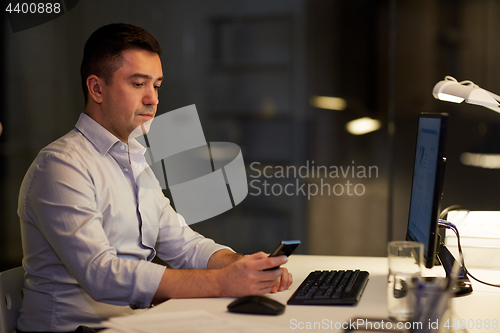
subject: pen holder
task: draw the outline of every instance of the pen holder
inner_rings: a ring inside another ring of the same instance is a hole
[[[451,306],[452,288],[448,287],[448,280],[445,278],[434,278],[430,279],[422,278],[422,280],[417,284],[413,290],[414,294],[414,307],[411,333],[457,333],[465,331],[456,326],[455,320]]]

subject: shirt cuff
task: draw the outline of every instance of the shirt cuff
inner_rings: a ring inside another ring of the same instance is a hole
[[[146,308],[150,307],[154,296],[158,288],[166,267],[161,265],[143,260],[141,260],[138,265],[136,271],[136,279],[134,282],[131,298],[129,304],[132,309]]]

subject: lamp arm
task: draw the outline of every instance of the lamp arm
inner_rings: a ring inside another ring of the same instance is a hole
[[[496,102],[500,104],[500,96],[493,93],[489,91],[482,88],[473,82],[468,80],[466,81],[459,82],[459,84],[464,85],[470,86],[474,88],[478,88],[482,90],[491,96]],[[500,105],[499,105],[496,107],[500,107]]]
[[[500,103],[500,96],[492,93],[488,91],[489,94],[496,100]]]
[[[469,80],[465,80],[465,81],[458,82],[458,83],[462,85],[472,86],[474,88],[480,88],[485,91],[493,97],[496,101],[500,103],[500,96],[493,93],[482,88],[473,82]],[[457,82],[457,80],[450,76],[446,76],[445,79],[448,80]]]

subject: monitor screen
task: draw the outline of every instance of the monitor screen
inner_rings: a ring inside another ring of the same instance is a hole
[[[419,117],[416,148],[413,175],[407,235],[407,239],[416,241],[424,244],[424,252],[425,266],[429,268],[433,266],[434,260],[436,256],[438,221],[444,173],[444,168],[445,160],[444,153],[447,124],[447,114],[436,114],[422,113]]]

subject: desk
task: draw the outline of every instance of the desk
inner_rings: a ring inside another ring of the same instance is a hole
[[[291,332],[303,331],[308,332],[318,331],[323,332],[343,332],[343,329],[335,329],[335,323],[348,322],[350,318],[387,318],[386,292],[387,274],[387,258],[292,255],[286,266],[293,275],[294,282],[289,290],[267,296],[285,304],[289,298],[305,277],[312,271],[319,269],[358,269],[370,271],[370,278],[362,297],[357,306],[287,306],[285,313],[278,316],[268,316],[235,314],[227,312],[227,306],[233,298],[188,299],[169,300],[148,311],[165,312],[204,310],[214,315],[249,322],[259,322],[284,328],[290,328]],[[474,321],[474,327],[466,330],[470,333],[481,333],[500,332],[500,288],[482,286],[472,282],[475,289],[472,295],[453,300],[454,310],[460,318]],[[333,323],[333,329],[299,329],[299,323],[305,323],[323,322],[324,320]],[[499,327],[486,329],[484,325],[486,319],[492,320],[496,319]],[[500,271],[496,271],[488,276],[489,280],[500,282]],[[482,320],[482,328],[476,327],[476,320]],[[471,321],[469,326],[473,326]]]

